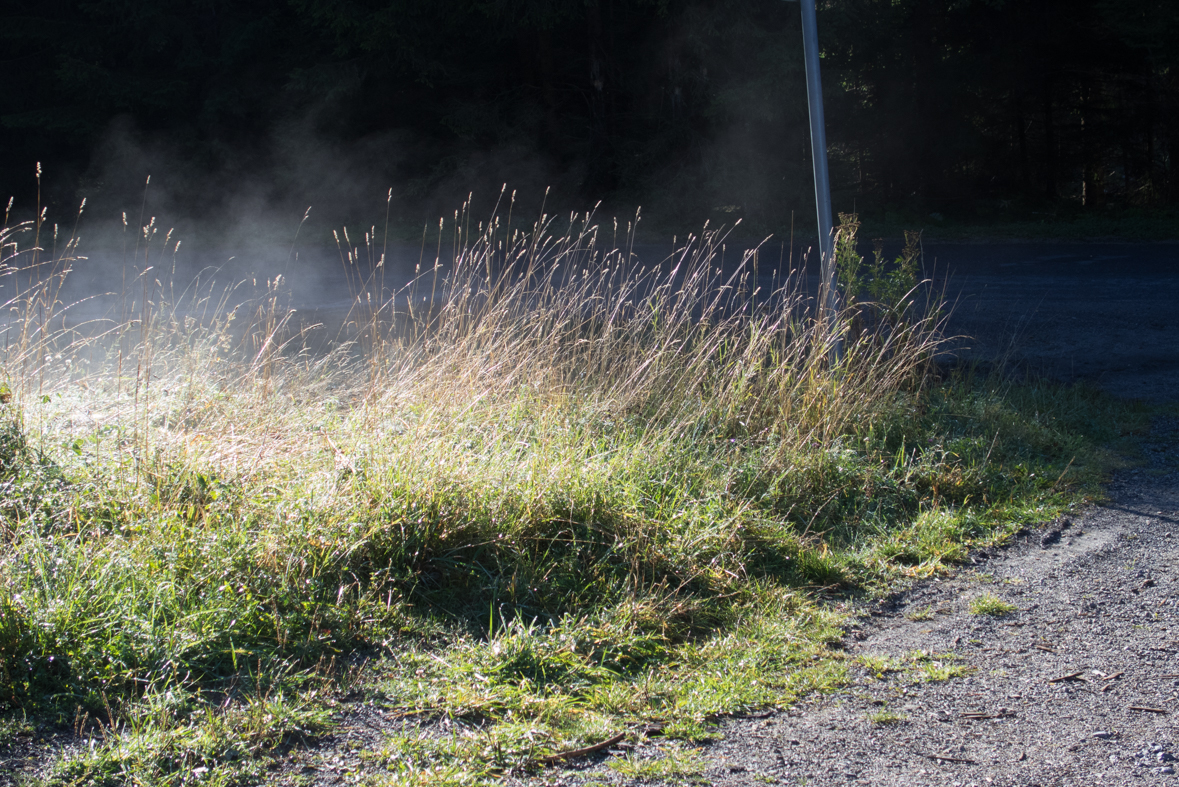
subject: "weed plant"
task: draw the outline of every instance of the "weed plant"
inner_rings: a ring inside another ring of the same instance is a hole
[[[869,713],[867,717],[869,722],[875,725],[891,725],[903,723],[908,720],[907,714],[884,709]]]
[[[333,724],[325,710],[342,685],[357,681],[400,712],[453,720],[450,734],[402,731],[368,756],[398,781],[475,781],[605,739],[633,724],[654,724],[671,736],[701,741],[715,716],[774,705],[842,681],[846,666],[836,650],[842,612],[818,601],[824,593],[876,588],[943,570],[977,544],[997,542],[1027,519],[1048,517],[1089,489],[1107,461],[1093,441],[1110,439],[1121,410],[1088,390],[1001,386],[994,380],[938,372],[939,317],[910,267],[869,270],[888,302],[851,297],[835,321],[825,320],[789,271],[772,293],[758,289],[756,250],[733,270],[717,263],[724,233],[703,232],[661,265],[637,268],[623,237],[575,215],[562,232],[545,216],[529,234],[502,232],[496,216],[472,230],[465,211],[454,224],[456,252],[390,292],[373,232],[355,246],[344,232],[340,257],[354,293],[352,310],[328,343],[295,326],[277,278],[262,298],[237,303],[232,288],[182,290],[143,274],[111,318],[80,324],[58,295],[72,267],[85,264],[72,240],[46,253],[44,217],[2,230],[5,303],[0,486],[0,705],[70,726],[91,744],[56,765],[51,782],[181,784],[197,773],[218,781],[257,782],[263,762],[295,749]],[[140,230],[141,270],[160,245],[152,222]]]
[[[994,617],[1002,617],[1010,614],[1018,610],[1015,606],[989,593],[985,593],[972,599],[969,605],[971,613],[975,615],[982,615]]]

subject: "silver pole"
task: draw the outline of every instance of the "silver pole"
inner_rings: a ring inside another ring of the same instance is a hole
[[[833,242],[833,228],[824,115],[821,86],[815,0],[800,0],[811,141],[820,250],[823,306],[830,328],[834,330],[837,304],[836,275]],[[842,351],[837,341],[833,348],[833,359],[837,361]]]

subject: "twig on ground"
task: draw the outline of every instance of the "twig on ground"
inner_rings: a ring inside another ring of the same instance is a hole
[[[1142,706],[1132,706],[1134,705],[1128,707],[1129,710],[1147,712],[1166,715],[1168,711],[1164,709]]]
[[[1083,676],[1081,671],[1076,672],[1050,679],[1046,682],[1051,683],[1055,683],[1071,681],[1089,682]]]
[[[951,757],[951,756],[940,755],[917,752],[919,755],[935,761],[940,761],[963,764],[977,764],[977,761],[971,759]]]
[[[610,738],[598,743],[578,749],[568,751],[542,758],[540,762],[546,765],[554,764],[564,760],[585,756],[607,748],[623,740],[626,736],[627,732],[622,732]]]
[[[1015,715],[1011,710],[1003,709],[995,713],[977,712],[969,712],[960,714],[960,718],[971,720],[983,720],[1012,717]]]
[[[761,719],[768,718],[774,715],[777,711],[773,710],[767,710],[764,711],[740,715],[736,718],[747,719]]]

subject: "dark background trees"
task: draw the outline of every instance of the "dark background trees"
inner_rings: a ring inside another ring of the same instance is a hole
[[[793,209],[809,217],[811,187],[797,6],[780,0],[210,0],[4,0],[0,37],[0,186],[27,198],[34,160],[53,174],[49,198],[65,205],[84,195],[114,207],[154,173],[176,210],[207,213],[266,203],[284,210],[318,201],[343,215],[360,203],[383,206],[386,188],[393,186],[398,219],[412,223],[452,210],[470,189],[494,195],[505,180],[534,202],[552,185],[552,205],[644,206],[646,213],[696,226],[705,218],[744,216],[755,226],[782,227]],[[1152,0],[825,0],[819,17],[836,208],[972,217],[1174,203],[1179,195],[1179,3]]]

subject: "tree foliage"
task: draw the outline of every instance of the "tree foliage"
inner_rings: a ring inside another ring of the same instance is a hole
[[[581,198],[642,202],[668,213],[737,212],[771,225],[808,200],[810,173],[797,5],[774,0],[259,0],[243,3],[226,0],[3,0],[0,50],[8,68],[0,85],[0,177],[11,192],[22,189],[33,159],[84,175],[98,140],[117,118],[216,171],[250,154],[263,158],[277,128],[311,121],[318,136],[344,144],[393,131],[413,141],[413,155],[371,165],[410,191],[427,193],[474,156],[526,150]],[[818,9],[837,209],[881,205],[950,212],[997,204],[1157,204],[1179,199],[1179,5],[1163,0],[824,0]]]

